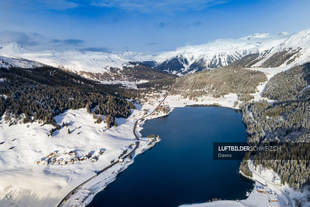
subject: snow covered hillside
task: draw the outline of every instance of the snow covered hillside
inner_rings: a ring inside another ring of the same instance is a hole
[[[85,108],[77,110],[69,110],[55,117],[56,123],[69,123],[69,125],[56,133],[53,137],[49,136],[49,130],[54,127],[51,124],[42,126],[37,122],[30,124],[18,124],[10,126],[3,121],[1,122],[0,129],[1,140],[0,141],[0,206],[47,207],[55,206],[70,190],[88,178],[95,174],[96,170],[100,170],[110,164],[112,160],[117,159],[125,151],[130,149],[135,143],[135,138],[132,132],[133,127],[136,120],[143,112],[136,110],[133,113],[128,119],[121,118],[117,119],[118,127],[114,127],[109,129],[105,127],[104,123],[96,124],[92,115],[87,112]],[[114,179],[115,174],[109,174]],[[108,181],[100,181],[104,183]]]
[[[31,68],[40,67],[44,65],[38,62],[32,61],[25,59],[19,58],[12,58],[0,56],[0,68],[21,67],[19,68]]]
[[[40,62],[54,67],[58,67],[70,70],[74,72],[81,72],[81,71],[97,73],[101,72],[101,73],[109,71],[110,68],[122,68],[122,66],[127,65],[131,61],[142,61],[144,57],[140,53],[130,52],[115,53],[103,52],[89,51],[71,50],[67,50],[63,51],[52,48],[50,50],[40,51],[32,51],[19,47],[16,43],[11,43],[4,46],[0,47],[0,55],[14,57],[19,58],[23,58]]]
[[[266,54],[261,55],[259,61],[252,67],[276,67],[288,65],[293,64],[304,64],[310,60],[310,28],[309,30],[305,30],[290,36],[284,41],[276,46],[270,49],[270,51]]]

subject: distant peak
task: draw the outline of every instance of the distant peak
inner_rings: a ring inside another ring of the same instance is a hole
[[[254,34],[241,38],[243,40],[247,40],[262,39],[269,38],[271,37],[270,33],[254,33]]]
[[[290,34],[287,32],[281,32],[277,34],[280,36],[288,36]]]

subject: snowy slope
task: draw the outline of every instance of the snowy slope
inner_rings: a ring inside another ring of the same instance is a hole
[[[0,48],[0,55],[9,56],[13,56],[19,58],[23,58],[40,62],[51,66],[63,68],[76,72],[80,72],[83,71],[96,73],[101,72],[108,72],[110,67],[120,68],[124,65],[127,65],[131,61],[139,61],[143,60],[143,56],[139,53],[131,52],[121,52],[117,53],[99,52],[88,51],[70,50],[65,50],[63,51],[54,49],[42,51],[33,51],[24,49],[20,47],[14,43],[10,43]]]
[[[28,60],[20,58],[15,58],[0,56],[0,68],[21,67],[19,68],[32,68],[41,67],[44,65],[38,62]]]
[[[267,61],[278,53],[283,52],[292,53],[290,54],[297,53],[293,55],[282,65],[280,66],[284,66],[287,64],[303,64],[309,61],[310,59],[310,29],[308,30],[304,30],[290,36],[284,41],[280,44],[272,48],[271,47],[270,53],[261,60],[255,65],[253,66],[261,66]]]

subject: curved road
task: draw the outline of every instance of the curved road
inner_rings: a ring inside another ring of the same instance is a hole
[[[70,198],[71,195],[75,194],[80,188],[91,180],[98,176],[102,173],[109,169],[120,162],[119,159],[118,160],[112,163],[101,170],[96,172],[97,173],[93,176],[89,178],[82,183],[77,186],[73,189],[58,203],[56,207],[61,207],[64,203],[66,201]],[[139,121],[143,120],[147,117],[153,114],[157,109],[165,100],[167,97],[169,93],[167,91],[167,93],[164,97],[155,108],[152,112],[148,114],[135,121],[133,129],[133,133],[135,137],[136,141],[136,144],[132,151],[122,158],[125,159],[133,155],[138,147],[139,147],[139,137],[136,131],[137,126]]]
[[[139,119],[135,122],[133,130],[133,134],[134,134],[136,139],[139,140],[139,137],[137,133],[136,132],[137,125],[139,121],[143,120],[147,117],[153,114],[158,108],[166,99],[169,93],[167,91],[167,93],[164,97],[155,108],[152,112],[151,110],[151,113],[150,113],[146,115],[145,115]]]

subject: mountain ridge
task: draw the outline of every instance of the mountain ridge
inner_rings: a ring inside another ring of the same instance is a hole
[[[310,29],[304,30],[294,34],[280,33],[277,35],[271,35],[268,33],[258,33],[236,39],[220,39],[203,44],[180,47],[173,51],[163,52],[158,54],[148,55],[131,51],[119,52],[77,51],[72,50],[66,51],[49,50],[33,52],[12,43],[6,45],[2,45],[0,49],[0,55],[17,58],[27,59],[43,63],[44,64],[66,69],[80,74],[93,73],[111,73],[109,72],[117,67],[120,71],[124,68],[134,67],[140,64],[144,66],[173,74],[179,76],[199,71],[218,68],[230,65],[243,59],[243,67],[277,67],[287,64],[304,64],[310,57]],[[245,63],[243,57],[250,57]]]

